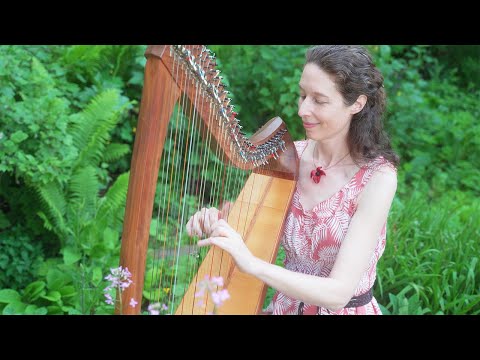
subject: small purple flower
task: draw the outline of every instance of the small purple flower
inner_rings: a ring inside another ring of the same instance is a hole
[[[118,289],[120,300],[122,295],[122,291],[130,286],[133,282],[131,279],[132,274],[129,272],[128,268],[123,268],[121,265],[117,268],[110,268],[110,274],[106,275],[104,279],[110,281],[110,284],[103,290],[106,298],[105,302],[110,305],[114,305],[114,301],[111,292]],[[132,298],[130,301],[130,306],[134,307],[139,303]]]
[[[168,310],[168,306],[165,304],[161,304],[158,302],[154,303],[153,303],[148,306],[148,311],[150,315],[160,315],[161,312],[165,313]]]
[[[129,305],[134,308],[135,308],[135,306],[139,303],[133,298],[131,298]]]
[[[106,293],[105,296],[106,300],[105,301],[107,304],[112,305],[114,304],[112,297],[110,294]]]

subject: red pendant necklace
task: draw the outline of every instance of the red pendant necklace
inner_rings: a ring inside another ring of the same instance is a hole
[[[315,143],[315,146],[314,151],[312,157],[313,164],[315,169],[311,171],[310,176],[312,178],[313,182],[317,184],[319,183],[322,176],[326,176],[326,172],[325,171],[337,165],[350,154],[348,153],[335,163],[325,168],[321,166],[316,166],[314,158],[316,152],[316,148],[318,143]]]

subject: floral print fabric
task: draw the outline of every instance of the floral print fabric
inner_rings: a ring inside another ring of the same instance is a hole
[[[303,209],[298,190],[296,188],[292,201],[291,207],[286,219],[284,233],[281,240],[286,256],[284,263],[285,268],[294,271],[328,278],[343,240],[346,235],[350,221],[356,210],[358,196],[361,192],[375,171],[385,165],[390,167],[396,171],[395,167],[383,157],[378,157],[360,168],[350,181],[336,193],[310,210]],[[386,223],[383,227],[367,271],[363,275],[353,296],[357,296],[366,292],[373,286],[376,278],[376,266],[385,249],[386,239]],[[332,311],[315,305],[303,304],[303,314],[339,314],[382,314],[375,297],[368,304],[354,308],[344,308],[337,311]],[[295,300],[279,292],[276,292],[267,310],[279,315],[298,314],[300,301]],[[295,142],[298,154],[302,154],[307,144],[307,140]]]

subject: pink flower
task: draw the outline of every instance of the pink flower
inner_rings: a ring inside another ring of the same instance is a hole
[[[224,283],[224,281],[222,277],[212,277],[211,279],[211,283],[212,283],[218,286],[223,287]]]
[[[227,289],[224,289],[219,291],[211,293],[212,299],[212,300],[217,307],[220,307],[223,303],[223,302],[229,298],[230,298],[230,296]]]
[[[134,308],[138,303],[134,298],[131,298],[129,305]]]
[[[210,278],[207,274],[204,279],[197,284],[198,290],[195,294],[195,298],[200,298],[197,302],[197,306],[201,306],[204,304],[202,299],[206,292],[211,297],[214,304],[214,309],[213,314],[215,314],[218,308],[222,305],[224,301],[231,297],[230,296],[227,289],[218,290],[217,291],[218,287],[223,287],[224,281],[222,277],[214,277]]]
[[[161,312],[166,313],[167,309],[168,311],[168,306],[165,304],[161,304],[158,302],[154,303],[153,303],[148,306],[148,311],[150,315],[160,315]]]

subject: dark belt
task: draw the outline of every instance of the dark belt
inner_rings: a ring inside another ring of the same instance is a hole
[[[371,287],[366,293],[356,296],[352,297],[350,301],[348,302],[344,308],[358,307],[363,306],[367,304],[371,301],[373,297],[373,292]],[[298,315],[303,315],[304,302],[300,302],[298,309]],[[319,311],[319,307],[317,305],[317,312]]]

